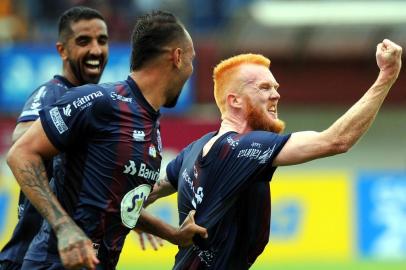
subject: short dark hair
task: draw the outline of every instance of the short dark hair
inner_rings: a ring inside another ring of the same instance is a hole
[[[71,23],[74,22],[74,23],[83,20],[99,19],[105,22],[105,19],[102,14],[98,11],[94,9],[88,7],[82,6],[76,6],[67,10],[60,16],[58,26],[58,40],[61,42],[65,42],[72,34]]]
[[[130,67],[131,71],[137,70],[143,67],[144,64],[162,53],[163,53],[163,47],[174,41],[179,40],[186,37],[185,28],[178,18],[169,12],[163,11],[154,11],[137,18],[132,34],[132,47],[130,63]]]

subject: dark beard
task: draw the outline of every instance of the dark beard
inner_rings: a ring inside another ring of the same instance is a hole
[[[76,61],[76,62],[70,59],[69,58],[68,62],[71,69],[74,75],[78,81],[79,83],[79,85],[89,84],[90,83],[94,84],[98,84],[99,82],[105,66],[104,64],[101,68],[101,70],[100,75],[92,76],[86,76],[86,78],[84,78],[83,74],[85,73],[81,71],[81,67],[79,61],[81,60]]]
[[[256,107],[255,108],[249,99],[250,98],[246,98],[247,104],[247,117],[246,115],[248,126],[254,130],[260,130],[272,132],[280,134],[284,130],[285,126],[284,122],[278,119],[273,120],[268,117],[262,110]]]
[[[177,95],[170,100],[168,100],[164,103],[166,104],[163,104],[163,107],[168,108],[172,108],[176,106],[177,102],[181,92],[180,91]]]

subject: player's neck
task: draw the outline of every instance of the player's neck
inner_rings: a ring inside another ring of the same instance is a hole
[[[79,80],[74,76],[72,72],[68,72],[64,70],[62,74],[63,77],[70,83],[74,86],[80,86]]]
[[[240,134],[250,131],[251,129],[248,125],[247,121],[240,115],[230,114],[231,113],[226,113],[223,117],[219,131],[219,136],[230,131],[232,131],[236,132]]]
[[[166,88],[166,84],[167,84],[163,75],[159,73],[157,69],[149,69],[147,70],[143,70],[135,71],[131,72],[130,76],[136,83],[140,89],[144,97],[153,108],[158,111],[165,101],[164,98],[164,93]]]

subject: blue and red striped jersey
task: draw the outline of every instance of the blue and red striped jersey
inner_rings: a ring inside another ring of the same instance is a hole
[[[180,248],[176,256],[174,269],[248,269],[263,250],[269,239],[271,209],[270,204],[270,190],[269,183],[276,168],[272,166],[272,162],[291,135],[279,135],[274,133],[262,131],[253,131],[243,134],[229,132],[219,137],[206,155],[202,157],[202,150],[205,144],[212,138],[214,133],[210,133],[186,147],[167,167],[167,176],[169,181],[178,190],[178,207],[180,224],[183,222],[190,210],[196,209],[195,220],[196,224],[208,228],[209,239],[196,238],[193,246],[186,248]]]
[[[54,178],[52,185],[58,199],[69,214],[93,242],[99,258],[102,269],[115,269],[126,235],[135,226],[143,204],[155,182],[159,177],[162,148],[159,129],[159,112],[155,111],[145,99],[134,81],[129,77],[125,81],[95,85],[91,84],[72,89],[52,106],[45,107],[40,113],[41,122],[47,136],[54,146],[65,154],[65,174]],[[48,223],[44,222],[39,234],[35,237],[25,259],[36,261],[59,261],[56,238]]]

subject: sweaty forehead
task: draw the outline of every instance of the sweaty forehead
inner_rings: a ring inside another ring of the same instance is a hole
[[[76,22],[72,22],[71,24],[72,36],[75,37],[82,35],[96,36],[103,35],[107,35],[107,27],[104,21],[100,19],[94,18],[96,19],[84,20],[80,20]]]

